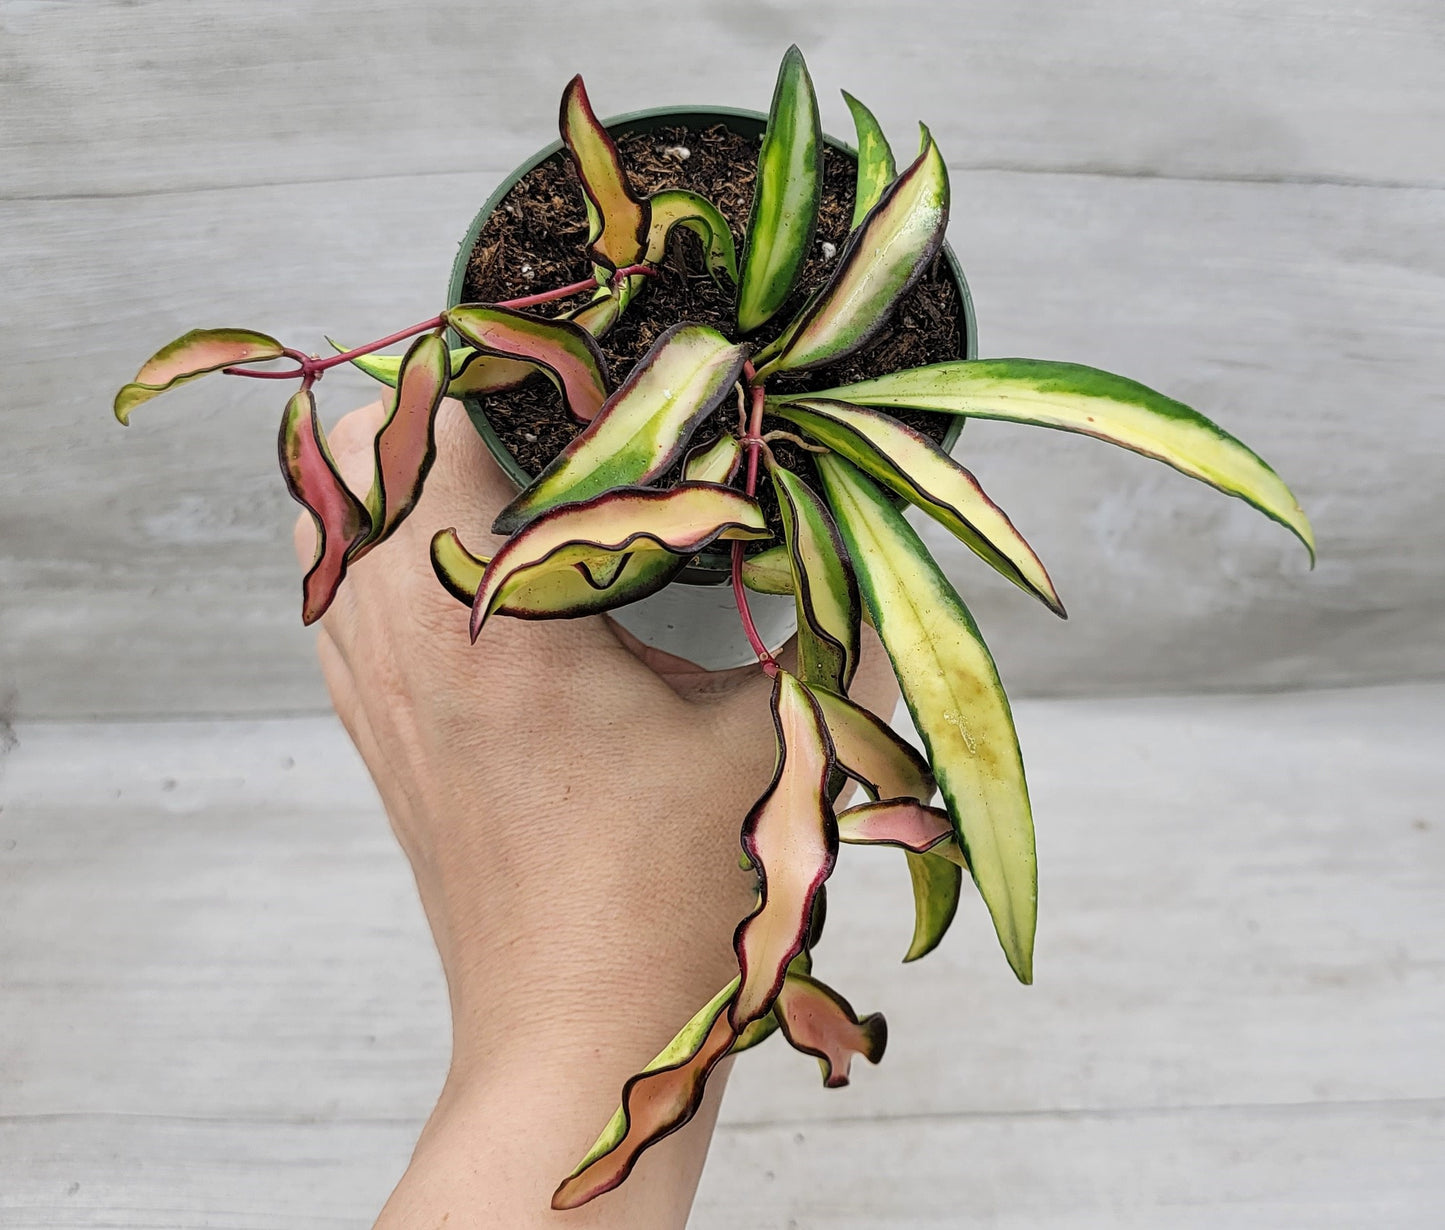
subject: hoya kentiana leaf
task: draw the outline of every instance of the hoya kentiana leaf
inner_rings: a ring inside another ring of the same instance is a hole
[[[547,510],[586,499],[621,486],[644,484],[664,473],[680,455],[693,431],[717,406],[740,377],[747,349],[729,342],[722,334],[705,325],[682,323],[662,334],[590,423],[495,519],[494,532],[508,535]]]
[[[743,849],[760,876],[759,906],[738,926],[734,939],[742,981],[729,1014],[736,1032],[770,1011],[790,963],[806,946],[815,897],[832,870],[837,854],[836,825],[826,789],[834,765],[831,744],[817,706],[806,688],[789,672],[776,672],[771,707],[779,748],[773,781],[745,820],[742,832]]]
[[[396,391],[391,395],[389,412],[374,441],[373,481],[366,503],[370,524],[369,532],[354,548],[351,558],[356,559],[386,539],[414,507],[435,457],[434,421],[436,412],[446,392],[450,373],[447,347],[439,335],[428,334],[416,339],[401,363]]]
[[[942,246],[949,210],[949,189],[946,167],[936,146],[925,130],[924,148],[918,159],[891,184],[864,223],[850,234],[830,280],[812,297],[785,331],[754,358],[760,379],[779,371],[802,371],[832,363],[864,347],[886,325],[900,301],[916,283]]]
[[[883,799],[851,807],[837,814],[839,841],[849,844],[895,846],[918,854],[933,852],[962,866],[964,862],[946,811],[926,804],[913,798],[900,797]]]
[[[1292,531],[1315,557],[1313,531],[1297,500],[1274,471],[1240,441],[1191,408],[1128,378],[1077,364],[1025,359],[956,360],[910,369],[811,395],[859,405],[918,409],[1031,424],[1093,436],[1159,460],[1192,477],[1243,500]]]
[[[729,1051],[731,1055],[740,1054],[759,1045],[778,1031],[776,1011],[771,1011],[747,1025],[737,1036]],[[790,964],[785,978],[797,974],[811,974],[812,962],[810,950],[806,947]],[[808,940],[809,945],[816,943],[819,930],[818,919],[826,901],[826,889],[820,888],[814,902],[814,917]]]
[[[367,510],[345,485],[327,446],[311,391],[302,389],[288,401],[279,431],[278,450],[282,470],[290,495],[313,515],[317,536],[316,554],[303,582],[303,622],[309,626],[327,611],[345,575],[348,553],[370,530]]]
[[[524,360],[545,372],[558,387],[570,412],[580,420],[592,420],[608,397],[606,361],[593,336],[573,321],[544,319],[511,309],[485,304],[465,304],[450,309],[444,314],[447,323],[482,353]]]
[[[113,407],[116,418],[125,426],[135,407],[170,389],[226,367],[263,361],[281,357],[286,351],[279,341],[261,333],[237,329],[191,330],[165,346],[142,365],[134,381],[121,388],[114,400]]]
[[[588,1153],[552,1196],[551,1207],[558,1210],[576,1208],[623,1183],[644,1149],[691,1120],[701,1103],[709,1073],[734,1043],[735,1035],[728,1022],[727,1009],[739,985],[736,977],[691,1019],[661,1053],[625,1083],[619,1108]]]
[[[784,1035],[794,1048],[819,1059],[825,1087],[836,1088],[848,1085],[852,1058],[861,1054],[870,1064],[877,1064],[883,1056],[887,1041],[887,1026],[882,1014],[874,1013],[860,1020],[846,999],[822,982],[806,974],[789,972],[778,995],[774,1013]]]
[[[583,190],[589,221],[589,256],[612,271],[638,262],[648,238],[649,209],[646,202],[639,199],[632,189],[612,139],[591,108],[581,76],[574,77],[563,93],[559,123],[562,139],[572,157]]]
[[[687,564],[687,559],[664,551],[628,551],[612,557],[597,552],[590,563],[576,560],[570,567],[554,568],[545,563],[529,574],[526,570],[519,574],[496,614],[525,619],[567,618],[604,612],[644,598],[666,586]],[[434,572],[446,590],[468,608],[472,607],[489,560],[474,555],[464,547],[454,529],[439,530],[432,539],[431,558]],[[606,584],[599,586],[599,573],[609,576]],[[599,560],[607,561],[607,569],[596,567]]]
[[[1045,567],[1005,514],[983,491],[974,476],[927,437],[881,412],[836,401],[807,397],[771,406],[772,411],[792,421],[814,439],[838,453],[937,520],[994,569],[1062,617],[1066,613]]]
[[[848,776],[858,782],[872,799],[914,799],[925,803],[934,796],[936,786],[927,764],[917,751],[895,733],[881,718],[846,698],[822,688],[812,688],[812,694],[822,714],[833,744],[838,767]]]
[[[742,569],[742,579],[745,586],[755,592],[788,596],[794,594],[791,556],[786,546],[777,546],[746,557]]]
[[[742,446],[734,436],[723,435],[710,445],[694,449],[684,461],[683,476],[686,481],[712,482],[723,484],[730,483],[737,473],[743,454]]]
[[[759,158],[741,272],[737,317],[739,328],[745,333],[759,328],[779,310],[794,287],[810,249],[816,225],[822,174],[822,134],[814,89],[801,52],[795,45],[788,49],[780,67]]]
[[[870,110],[847,91],[841,93],[851,112],[857,137],[857,164],[855,206],[850,226],[855,229],[878,202],[897,174],[894,156],[880,125]]]
[[[861,592],[894,668],[904,698],[923,741],[954,830],[1011,965],[1021,982],[1031,982],[1037,887],[1033,826],[1023,767],[1009,706],[991,657],[966,607],[911,527],[889,500],[849,463],[830,453],[816,459],[839,529],[855,565]]]
[[[904,963],[911,963],[933,952],[945,936],[957,912],[961,897],[963,870],[959,865],[933,852],[920,854],[905,850],[905,857],[910,876],[915,912],[913,936],[903,958]]]
[[[757,501],[731,489],[712,484],[680,484],[667,491],[627,487],[545,513],[507,541],[489,563],[474,601],[471,632],[474,640],[489,615],[510,599],[513,587],[536,583],[540,568],[573,569],[579,564],[589,568],[625,552],[667,551],[687,558],[719,539],[746,541],[770,537]]]
[[[649,197],[651,215],[650,232],[643,263],[656,267],[665,255],[668,236],[673,228],[680,225],[696,234],[702,244],[708,271],[719,286],[734,286],[738,280],[737,260],[733,236],[725,218],[713,203],[696,193],[679,189],[668,189]]]
[[[845,694],[858,665],[860,650],[861,606],[856,581],[838,533],[821,499],[796,476],[781,466],[769,463],[769,471],[777,496],[791,568],[798,615],[798,676],[806,686],[818,685]]]

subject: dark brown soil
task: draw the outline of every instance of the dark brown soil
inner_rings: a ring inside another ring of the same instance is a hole
[[[581,191],[569,158],[560,152],[523,177],[488,220],[473,248],[464,285],[463,300],[487,302],[517,297],[589,278],[592,268],[584,253],[587,226]],[[673,128],[620,136],[617,146],[639,193],[682,187],[709,197],[729,221],[741,259],[756,170],[757,142],[718,126],[701,131]],[[914,366],[960,357],[964,353],[960,299],[940,256],[901,305],[890,323],[866,350],[813,373],[775,377],[768,383],[773,391],[817,390]],[[733,290],[719,288],[705,270],[699,240],[679,228],[672,237],[661,277],[649,279],[616,326],[600,340],[614,388],[663,331],[682,320],[704,323],[735,339]],[[582,429],[565,410],[553,385],[539,375],[514,390],[480,399],[485,412],[510,452],[529,473],[536,473]],[[840,252],[847,237],[854,203],[854,162],[850,156],[827,147],[824,156],[824,183],[816,235],[798,287],[774,319],[747,339],[758,348],[782,330],[809,295],[829,276],[837,256],[826,255],[825,242]],[[953,420],[945,415],[901,411],[896,416],[937,441]],[[781,440],[772,446],[779,461],[812,482],[816,479],[806,453]],[[705,444],[736,425],[731,410],[717,413],[695,436],[693,444]],[[758,491],[771,521],[775,515],[769,483]],[[558,313],[586,302],[581,296],[547,309]],[[765,419],[765,429],[789,426]]]

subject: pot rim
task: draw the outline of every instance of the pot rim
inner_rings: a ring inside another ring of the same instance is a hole
[[[722,122],[748,137],[760,136],[767,124],[767,114],[756,110],[724,106],[674,106],[653,107],[619,114],[603,121],[603,126],[610,131],[645,132],[666,125],[706,127]],[[474,218],[461,241],[453,265],[447,295],[448,308],[460,303],[470,255],[483,227],[505,197],[527,173],[565,148],[559,137],[516,167],[492,192]],[[520,490],[535,477],[527,472],[506,447],[475,397],[461,399],[469,417],[496,462]],[[971,294],[957,256],[945,239],[941,251],[960,297],[962,311],[963,359],[977,358],[977,325]],[[695,585],[721,585],[730,580],[730,554],[701,553],[673,582]],[[949,425],[940,446],[949,452],[963,430],[965,419],[959,416]],[[856,150],[847,143],[824,132],[823,139],[828,146],[856,160]],[[449,331],[451,346],[462,345],[461,339]]]

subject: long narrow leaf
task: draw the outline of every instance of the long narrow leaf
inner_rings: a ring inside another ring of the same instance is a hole
[[[756,592],[788,596],[792,596],[794,592],[791,556],[785,546],[777,546],[745,558],[742,571],[743,584]]]
[[[696,427],[713,412],[740,376],[747,351],[708,326],[683,323],[662,334],[584,431],[571,441],[521,494],[498,515],[493,528],[496,533],[512,533],[546,510],[585,499],[620,486],[645,484],[664,473],[682,452]]]
[[[116,417],[122,425],[128,425],[129,417],[134,408],[165,391],[226,367],[270,360],[284,355],[284,347],[277,339],[249,330],[229,329],[191,330],[164,346],[141,366],[134,381],[121,388],[114,399],[113,408]]]
[[[775,1015],[785,1037],[794,1048],[819,1059],[825,1087],[836,1088],[848,1085],[853,1056],[862,1055],[870,1064],[877,1064],[883,1056],[887,1042],[887,1025],[882,1015],[876,1012],[860,1020],[846,999],[822,982],[808,975],[789,971],[777,998]]]
[[[798,676],[806,686],[818,685],[838,693],[846,693],[856,671],[860,654],[861,606],[856,579],[837,531],[821,499],[793,473],[769,461],[769,473],[778,498],[785,544],[789,552],[798,617]]]
[[[1125,377],[1077,364],[1025,359],[990,359],[946,362],[902,371],[812,395],[859,405],[918,409],[1031,424],[1093,436],[1158,460],[1225,493],[1242,499],[1301,538],[1314,561],[1314,535],[1300,504],[1277,474],[1243,443],[1188,406]]]
[[[572,157],[583,189],[590,225],[589,252],[592,258],[612,271],[638,262],[648,237],[649,207],[632,190],[614,142],[593,111],[580,75],[571,79],[562,96],[559,123],[562,139]]]
[[[505,543],[489,563],[473,604],[471,632],[474,640],[488,617],[511,597],[512,588],[534,583],[542,566],[560,570],[615,560],[618,552],[663,550],[687,558],[719,539],[748,541],[770,537],[759,504],[738,492],[714,484],[681,484],[667,491],[627,487],[545,513]]]
[[[742,446],[734,436],[723,435],[710,445],[694,449],[685,459],[683,473],[684,481],[699,481],[729,484],[737,473],[743,454]]]
[[[1044,565],[1007,516],[984,492],[973,475],[924,435],[881,412],[836,401],[807,397],[771,406],[772,411],[792,421],[814,439],[833,450],[936,519],[993,568],[1062,617],[1067,614]]]
[[[543,370],[557,385],[570,412],[579,420],[590,421],[607,399],[607,370],[605,358],[592,335],[573,321],[547,320],[514,310],[486,304],[464,304],[447,310],[445,321],[482,353],[524,360]]]
[[[818,465],[841,533],[855,563],[862,592],[921,737],[961,847],[1011,965],[1020,981],[1031,982],[1037,887],[1033,825],[1020,753],[1009,706],[991,657],[966,607],[899,511],[862,475],[834,454],[820,455]]]
[[[897,174],[895,160],[887,139],[872,112],[856,98],[846,91],[841,91],[854,122],[857,139],[857,168],[855,205],[850,228],[856,228],[879,201]]]
[[[623,1183],[645,1149],[692,1119],[701,1104],[708,1075],[733,1044],[735,1035],[728,1022],[727,1009],[739,985],[736,977],[691,1019],[662,1052],[624,1084],[620,1106],[592,1148],[552,1196],[551,1207],[558,1210],[576,1208]]]
[[[743,824],[742,849],[760,874],[760,905],[738,926],[734,939],[742,981],[729,1013],[735,1033],[770,1011],[790,963],[806,946],[814,899],[834,867],[838,833],[826,787],[834,766],[831,742],[817,706],[807,689],[793,676],[781,670],[776,674],[771,707],[779,747],[774,778]]]
[[[282,471],[292,497],[310,512],[316,527],[317,547],[313,562],[303,581],[303,622],[309,626],[327,611],[344,577],[349,552],[369,531],[369,517],[364,506],[344,484],[327,445],[311,391],[302,389],[289,400],[283,416],[277,444]]]
[[[910,964],[935,950],[944,937],[956,915],[961,897],[963,870],[959,865],[933,852],[919,854],[906,850],[905,858],[909,871],[915,910],[914,932],[902,962]]]
[[[809,251],[816,226],[822,174],[822,134],[814,89],[801,52],[794,45],[785,53],[777,79],[767,126],[760,152],[742,265],[737,316],[739,328],[746,333],[759,328],[779,310],[794,287]]]
[[[654,267],[660,263],[666,251],[667,240],[673,228],[680,225],[696,234],[702,243],[709,272],[719,286],[737,285],[738,277],[737,257],[732,233],[724,216],[711,201],[695,193],[679,189],[668,189],[649,197],[651,215],[650,230],[643,262]]]
[[[925,130],[924,148],[916,161],[894,181],[860,227],[851,233],[829,282],[813,296],[783,333],[754,359],[760,379],[776,371],[804,371],[835,362],[864,347],[887,324],[899,303],[923,274],[942,245],[949,212],[949,188],[946,167],[936,146]]]
[[[860,784],[873,800],[911,798],[926,803],[935,794],[936,786],[925,760],[879,717],[848,699],[822,688],[813,688],[812,692],[830,734],[839,768]]]

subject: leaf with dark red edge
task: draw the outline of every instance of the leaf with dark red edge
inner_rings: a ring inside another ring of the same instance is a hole
[[[923,153],[890,186],[864,222],[851,233],[828,282],[809,301],[781,335],[753,358],[759,379],[778,371],[805,371],[840,360],[867,345],[887,323],[899,303],[920,278],[942,245],[949,212],[948,176],[941,154],[925,129]]]
[[[857,165],[855,205],[850,227],[855,229],[878,202],[897,174],[895,161],[889,143],[873,113],[860,101],[845,90],[842,95],[851,112],[857,136]]]
[[[373,482],[366,502],[370,523],[369,533],[354,547],[350,558],[357,559],[390,536],[415,505],[435,457],[434,421],[450,378],[448,351],[441,336],[429,333],[417,339],[407,351],[400,368],[397,388],[390,398],[389,414],[374,439]]]
[[[791,555],[785,546],[777,546],[745,558],[742,571],[743,584],[755,592],[788,596],[794,595]]]
[[[783,1034],[794,1048],[819,1059],[825,1087],[836,1088],[848,1085],[853,1056],[860,1055],[873,1065],[880,1061],[886,1048],[887,1026],[882,1014],[874,1013],[860,1020],[846,999],[811,975],[789,971],[778,995],[774,1013]]]
[[[683,476],[685,481],[699,481],[729,484],[737,474],[743,455],[742,445],[732,435],[722,435],[710,445],[701,446],[691,451],[684,461]]]
[[[741,842],[761,881],[759,905],[738,927],[733,940],[743,981],[729,1013],[735,1032],[767,1013],[781,987],[788,965],[806,946],[815,896],[833,869],[837,850],[836,825],[827,789],[834,764],[832,748],[822,716],[808,690],[789,672],[777,671],[771,704],[778,744],[778,756],[773,780],[744,823]]]
[[[812,438],[842,456],[937,520],[991,567],[1062,617],[1067,614],[1044,565],[1004,512],[986,495],[971,472],[957,463],[927,436],[879,411],[830,400],[804,397],[769,406],[772,412],[790,420]]]
[[[914,531],[888,497],[843,459],[832,453],[817,456],[817,463],[836,522],[857,570],[860,589],[897,676],[904,699],[922,739],[960,845],[1012,968],[1022,982],[1030,982],[1037,907],[1037,878],[1034,831],[1021,755],[1008,701],[994,663],[967,608]]]
[[[570,412],[581,421],[592,420],[607,398],[607,370],[605,358],[591,334],[574,322],[566,320],[547,320],[511,309],[485,304],[462,304],[444,313],[446,322],[482,353],[525,360],[541,369],[557,385]]]
[[[737,1055],[753,1048],[770,1038],[778,1029],[777,1013],[771,1011],[750,1023],[739,1033],[730,1050],[730,1054]],[[788,966],[788,976],[798,973],[810,974],[812,970],[812,958],[809,949],[805,948]],[[820,908],[826,900],[825,889],[821,888],[815,900],[814,916],[808,942],[809,948],[817,942]]]
[[[133,382],[121,388],[114,399],[113,408],[117,420],[126,426],[134,408],[163,392],[226,367],[265,361],[281,357],[285,352],[281,342],[255,331],[235,329],[191,330],[164,346],[142,365]]]
[[[779,70],[759,158],[739,284],[737,319],[739,328],[746,334],[766,323],[782,307],[796,283],[811,248],[817,217],[822,181],[822,133],[814,89],[801,52],[793,45],[785,54]]]
[[[592,109],[580,74],[570,81],[562,97],[559,122],[562,139],[572,159],[583,189],[589,222],[589,256],[612,271],[638,263],[648,239],[650,206],[633,191],[613,140]]]
[[[708,1076],[736,1039],[726,1011],[739,985],[736,977],[691,1019],[660,1054],[624,1084],[620,1106],[586,1156],[556,1190],[550,1204],[556,1210],[576,1208],[623,1183],[645,1149],[691,1121],[701,1104]]]
[[[902,739],[879,717],[848,699],[822,688],[812,688],[812,694],[821,711],[832,741],[838,768],[861,785],[872,799],[912,798],[925,803],[934,796],[936,786],[926,762],[915,749]]]
[[[510,599],[513,590],[524,584],[533,585],[542,570],[574,569],[615,553],[663,551],[687,558],[719,539],[742,541],[763,539],[771,536],[756,500],[716,484],[684,483],[665,491],[626,487],[545,513],[507,541],[489,563],[473,604],[472,635],[474,640],[490,614]]]
[[[793,577],[798,627],[798,676],[806,686],[818,685],[845,694],[856,671],[860,655],[861,605],[856,580],[834,523],[821,499],[800,478],[770,460],[768,468],[777,496]]]
[[[495,614],[525,619],[571,618],[581,615],[601,613],[644,598],[666,586],[687,564],[687,559],[661,551],[630,551],[617,555],[615,571],[608,585],[600,589],[596,583],[597,569],[540,567],[529,582],[525,572]],[[445,589],[466,607],[471,608],[489,560],[476,556],[466,549],[453,529],[438,531],[431,541],[432,568]]]
[[[314,561],[303,581],[303,622],[308,625],[320,618],[330,605],[345,575],[349,550],[369,532],[370,524],[365,506],[348,490],[331,456],[318,418],[314,398],[309,390],[298,391],[290,400],[283,415],[278,443],[281,468],[292,497],[312,514],[318,536]]]
[[[542,513],[565,504],[581,501],[619,487],[645,484],[665,473],[681,454],[696,427],[711,414],[740,378],[747,348],[730,343],[720,332],[703,325],[683,323],[664,331],[590,423],[497,517],[492,528],[498,534],[511,534]]]
[[[680,226],[693,232],[701,241],[708,270],[716,283],[723,288],[737,284],[738,272],[734,240],[726,219],[712,202],[695,193],[680,189],[668,189],[649,197],[651,215],[649,235],[643,262],[650,266],[659,266],[666,252],[667,239],[675,227]]]
[[[900,371],[869,380],[826,390],[814,396],[865,406],[913,409],[1030,424],[1092,436],[1158,460],[1225,493],[1242,499],[1301,538],[1314,561],[1315,547],[1312,529],[1295,496],[1277,474],[1243,443],[1188,406],[1128,378],[1077,364],[1027,359],[956,360]]]

